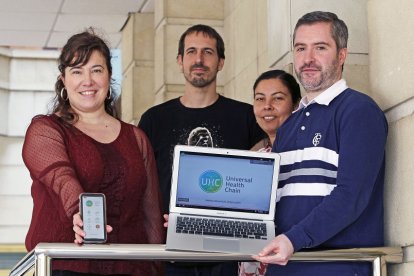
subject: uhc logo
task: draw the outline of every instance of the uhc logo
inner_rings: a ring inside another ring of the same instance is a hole
[[[221,175],[218,172],[211,170],[202,173],[199,178],[199,185],[203,191],[210,193],[214,193],[220,190],[223,184],[223,180]]]

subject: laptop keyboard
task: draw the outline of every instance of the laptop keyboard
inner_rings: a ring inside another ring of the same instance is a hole
[[[220,236],[241,238],[252,239],[261,239],[266,240],[267,238],[266,224],[261,222],[253,222],[229,220],[223,219],[205,218],[201,218],[182,216],[177,216],[176,232],[179,233],[188,234]]]

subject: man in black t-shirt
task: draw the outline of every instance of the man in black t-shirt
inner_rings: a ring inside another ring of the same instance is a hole
[[[239,149],[249,149],[265,135],[256,122],[251,105],[233,100],[219,95],[216,90],[216,80],[217,74],[223,67],[225,58],[224,53],[224,42],[218,33],[211,27],[204,25],[196,25],[189,28],[180,38],[177,58],[177,62],[185,78],[185,90],[183,96],[153,107],[143,114],[138,125],[148,136],[153,148],[155,155],[163,203],[163,212],[168,213],[170,198],[173,152],[174,146],[179,144]],[[237,275],[237,262],[224,264],[194,264],[190,267],[177,264],[173,265],[169,264],[166,269],[167,275],[195,275],[207,273],[208,276],[214,271],[221,273],[215,275]]]

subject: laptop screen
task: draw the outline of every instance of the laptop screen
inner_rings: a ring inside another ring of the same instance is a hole
[[[183,208],[212,209],[218,210],[264,214],[269,214],[275,160],[270,158],[247,156],[223,155],[211,153],[192,152],[180,151],[175,206]]]

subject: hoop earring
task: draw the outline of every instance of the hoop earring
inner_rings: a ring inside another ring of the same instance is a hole
[[[60,95],[63,100],[66,101],[68,100],[68,95],[66,92],[66,98],[62,95],[65,93],[63,93],[65,89],[65,87],[63,87],[60,92]]]
[[[111,99],[112,91],[111,87],[109,87],[109,96],[108,94],[107,99]]]

